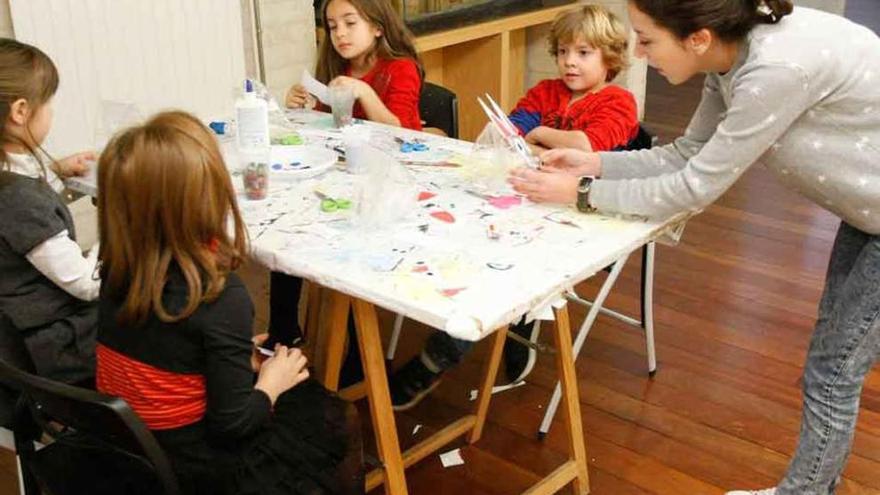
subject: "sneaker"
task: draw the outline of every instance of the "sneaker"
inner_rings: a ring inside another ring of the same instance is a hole
[[[777,489],[773,488],[757,490],[746,491],[742,490],[732,491],[726,492],[726,495],[775,495]]]
[[[505,372],[507,378],[511,384],[521,381],[530,373],[534,366],[537,358],[537,353],[535,349],[527,346],[516,340],[509,338],[505,342],[504,354]],[[538,320],[534,322],[526,323],[520,322],[511,326],[510,331],[531,342],[536,343],[539,331]]]
[[[389,381],[389,386],[393,411],[405,411],[415,406],[440,383],[441,374],[433,372],[425,366],[419,355],[411,360],[393,374]]]

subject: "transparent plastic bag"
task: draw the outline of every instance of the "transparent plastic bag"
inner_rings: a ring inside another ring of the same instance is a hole
[[[507,179],[511,170],[526,165],[525,161],[521,155],[511,148],[493,125],[487,125],[479,135],[473,146],[469,166],[464,173],[474,186],[489,193],[507,191],[509,187]]]
[[[355,205],[356,213],[353,221],[358,228],[373,231],[381,229],[404,218],[417,209],[418,186],[415,180],[409,171],[395,159],[373,147],[368,145],[361,148],[362,153],[358,187]]]

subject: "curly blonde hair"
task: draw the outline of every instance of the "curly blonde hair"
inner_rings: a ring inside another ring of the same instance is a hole
[[[628,32],[624,25],[617,16],[607,9],[598,5],[584,5],[558,14],[553,23],[548,37],[550,54],[556,58],[560,44],[565,44],[582,40],[602,52],[603,62],[608,72],[606,80],[610,81],[627,67]]]

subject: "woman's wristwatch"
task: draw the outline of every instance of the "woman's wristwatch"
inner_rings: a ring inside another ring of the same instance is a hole
[[[576,204],[577,208],[580,212],[587,213],[594,212],[597,208],[592,207],[589,201],[589,197],[592,184],[595,179],[593,176],[581,176],[578,183],[577,192],[577,200]]]

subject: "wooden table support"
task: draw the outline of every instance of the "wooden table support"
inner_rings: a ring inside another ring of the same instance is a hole
[[[372,304],[355,298],[353,302],[356,327],[367,389],[367,394],[378,451],[378,455],[383,464],[382,468],[386,494],[404,495],[408,493],[404,473],[404,468],[385,370],[385,364],[375,308]]]
[[[408,494],[404,470],[435,452],[455,439],[466,434],[468,443],[473,444],[480,439],[488,413],[492,390],[499,367],[507,333],[507,327],[499,329],[489,337],[492,347],[484,366],[478,396],[473,413],[459,419],[402,453],[400,447],[386,374],[385,363],[375,307],[370,303],[324,288],[326,303],[322,305],[322,310],[333,311],[324,318],[327,342],[320,346],[328,355],[321,359],[327,364],[335,364],[335,370],[323,370],[322,375],[329,385],[337,386],[346,335],[345,323],[350,305],[354,308],[355,323],[364,371],[366,392],[381,466],[366,475],[366,487],[368,491],[384,484],[386,494],[403,495]],[[589,491],[586,452],[584,443],[571,343],[571,338],[567,307],[556,310],[556,329],[557,363],[563,394],[562,401],[570,454],[570,459],[524,493],[539,495],[555,493],[571,482],[577,495],[586,495]]]
[[[562,398],[569,448],[570,459],[569,463],[573,462],[575,466],[573,484],[575,494],[582,495],[589,493],[589,484],[586,452],[578,393],[577,378],[575,370],[572,348],[571,330],[567,304],[555,309],[556,322],[554,335],[556,348],[557,367],[562,389]],[[550,484],[556,474],[561,479],[566,478],[558,474],[560,470],[566,467],[565,464],[537,485],[547,482],[547,491],[530,491],[526,493],[551,493],[555,491]]]

